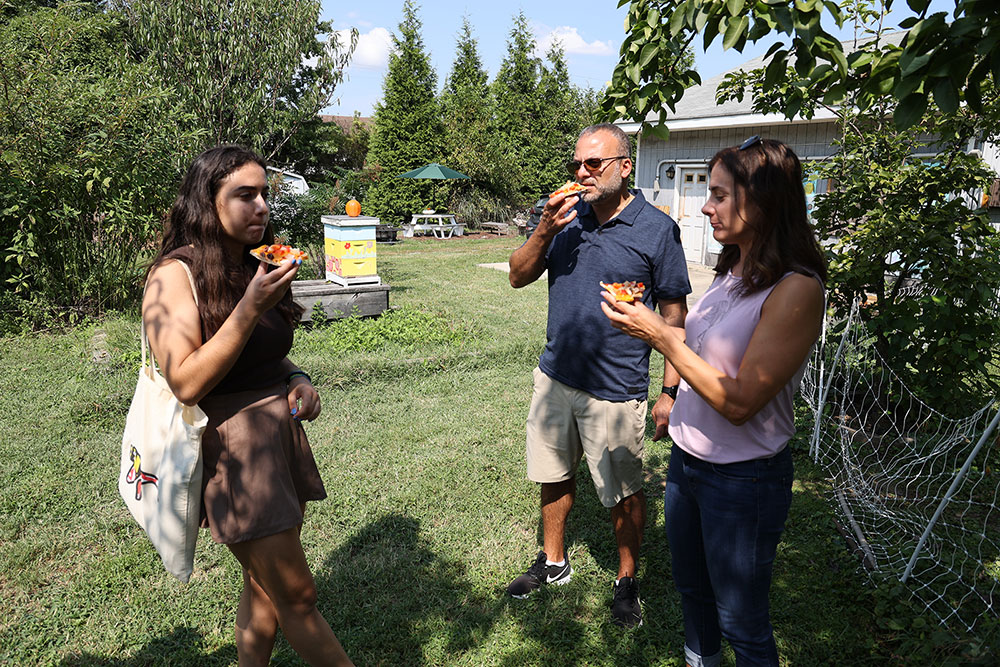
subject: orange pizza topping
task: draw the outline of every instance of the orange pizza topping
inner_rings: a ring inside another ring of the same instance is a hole
[[[608,291],[615,297],[616,301],[632,302],[637,300],[641,300],[644,292],[644,282],[627,281],[622,283],[617,282],[608,284],[609,283],[600,282],[601,287]]]
[[[551,194],[550,197],[565,193],[569,195],[586,192],[588,188],[574,181],[567,181],[565,184]]]
[[[252,256],[266,263],[278,266],[285,260],[303,260],[308,259],[307,253],[303,251],[287,245],[279,244],[273,244],[271,245],[263,245],[250,251]]]

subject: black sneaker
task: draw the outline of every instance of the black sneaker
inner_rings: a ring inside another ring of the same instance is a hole
[[[507,588],[508,594],[515,598],[524,599],[543,585],[548,584],[562,585],[570,582],[572,571],[567,553],[564,555],[565,564],[561,566],[553,565],[546,565],[547,554],[543,551],[538,554],[535,561],[524,574],[517,577]]]
[[[612,621],[617,625],[628,628],[642,626],[642,618],[638,585],[634,577],[622,577],[614,586],[613,599],[611,606]]]

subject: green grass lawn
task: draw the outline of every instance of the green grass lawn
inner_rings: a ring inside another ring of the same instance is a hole
[[[679,603],[670,578],[670,558],[663,533],[662,494],[669,444],[647,442],[649,513],[640,574],[645,626],[630,632],[612,626],[607,612],[618,561],[610,525],[585,472],[566,536],[575,571],[572,583],[518,602],[504,596],[504,586],[531,563],[540,545],[537,486],[525,479],[524,426],[531,390],[531,372],[545,339],[546,288],[543,282],[513,291],[503,272],[477,267],[477,263],[506,261],[518,239],[414,240],[379,250],[379,272],[391,286],[390,303],[397,311],[379,321],[355,322],[348,336],[343,324],[299,330],[292,358],[313,376],[323,398],[323,413],[307,430],[330,497],[310,506],[301,538],[318,584],[321,610],[358,665],[684,665]],[[0,339],[0,664],[133,665],[211,665],[237,662],[232,629],[241,582],[236,559],[202,532],[191,582],[184,586],[172,579],[118,497],[116,483],[121,433],[138,366],[138,321],[125,315],[76,331]],[[823,494],[824,479],[796,444],[797,479],[790,519],[776,564],[771,613],[784,665],[958,664],[984,637],[942,638],[901,598],[869,587],[837,534]],[[92,339],[98,328],[107,334],[108,362],[92,362]],[[294,652],[279,638],[274,664],[300,664]],[[654,353],[652,385],[663,362]]]

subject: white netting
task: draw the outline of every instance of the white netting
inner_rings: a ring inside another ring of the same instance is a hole
[[[1000,459],[996,423],[1000,415],[995,401],[967,417],[952,420],[916,398],[881,358],[855,307],[838,340],[821,341],[803,381],[802,393],[816,420],[810,455],[828,472],[832,487],[832,503],[839,525],[875,584],[888,580],[902,581],[942,623],[971,630],[983,614],[1000,614],[1000,512],[997,507],[1000,490]]]

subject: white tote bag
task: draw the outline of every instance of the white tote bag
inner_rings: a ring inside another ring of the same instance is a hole
[[[206,414],[197,406],[186,406],[178,401],[155,366],[143,322],[141,335],[142,351],[142,365],[127,419],[122,443],[121,462],[118,484],[119,492],[132,515],[147,534],[160,556],[167,571],[183,582],[187,582],[192,572],[195,546],[200,520],[202,471],[201,440],[208,421]],[[197,295],[189,267],[181,262],[188,275],[197,304]]]

